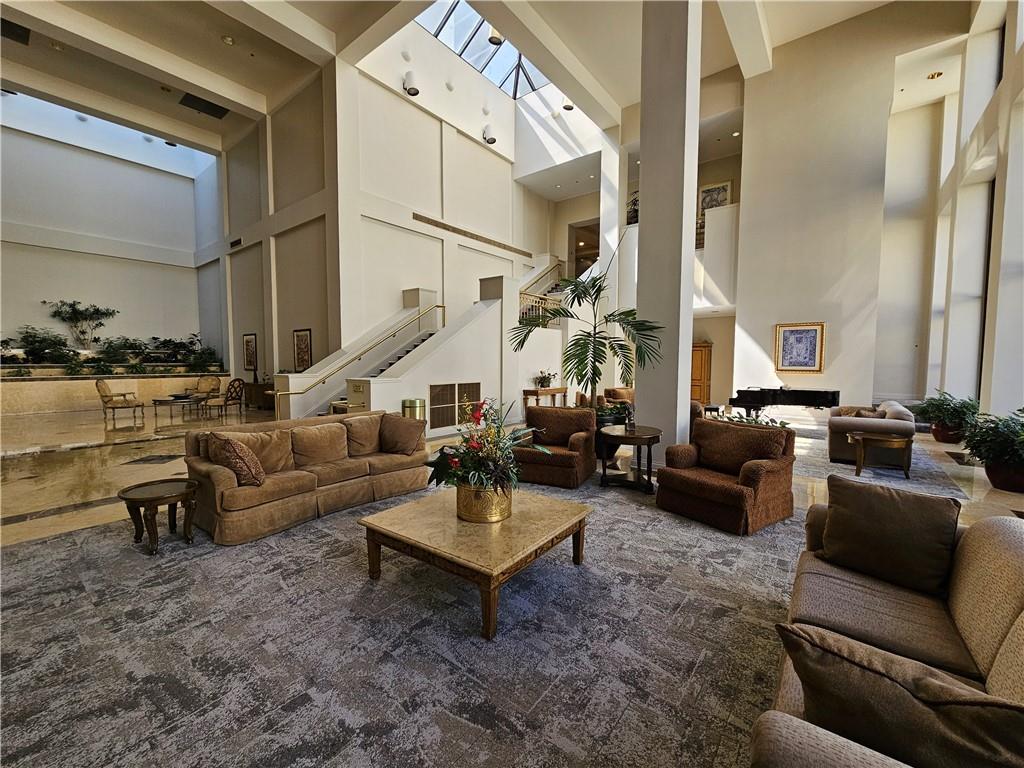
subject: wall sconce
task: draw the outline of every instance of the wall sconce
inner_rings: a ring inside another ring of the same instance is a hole
[[[563,101],[562,108],[565,111],[573,111],[575,107],[573,103],[566,97]]]
[[[419,88],[416,86],[414,74],[411,70],[406,72],[403,81],[403,90],[411,97],[415,97],[420,93]]]
[[[488,42],[493,45],[497,46],[501,45],[504,41],[503,37],[492,24],[490,27],[490,33],[488,37]]]
[[[490,124],[486,124],[483,129],[483,139],[486,144],[491,145],[496,144],[496,138],[493,136]]]

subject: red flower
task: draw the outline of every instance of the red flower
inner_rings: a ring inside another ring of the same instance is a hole
[[[472,450],[476,451],[480,450],[482,446],[480,442],[474,438],[468,441],[468,447]]]
[[[474,407],[474,408],[471,414],[471,418],[475,425],[478,426],[480,425],[483,415],[483,411],[482,406],[479,404]]]
[[[460,462],[459,458],[455,457],[448,457],[449,464],[452,469],[456,469],[460,467]]]

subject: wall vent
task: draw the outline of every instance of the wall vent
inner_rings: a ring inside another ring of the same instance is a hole
[[[23,45],[28,45],[30,40],[31,30],[21,25],[6,19],[0,19],[0,36]]]
[[[237,239],[230,241],[229,247],[232,249],[236,248],[242,245],[242,238],[237,238]]]
[[[207,100],[189,93],[185,93],[181,98],[179,103],[184,106],[215,118],[219,120],[224,118],[229,113],[228,109],[213,103]]]

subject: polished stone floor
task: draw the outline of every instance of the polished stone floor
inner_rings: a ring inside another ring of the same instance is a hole
[[[8,545],[126,519],[125,506],[115,498],[120,487],[160,478],[185,476],[183,432],[187,429],[224,424],[219,418],[209,422],[191,421],[183,425],[176,416],[177,423],[152,440],[153,432],[142,433],[140,441],[102,443],[94,447],[37,452],[5,458],[0,467],[2,502],[0,509],[0,545]],[[992,489],[981,467],[960,465],[949,454],[959,447],[938,444],[928,434],[918,434],[916,445],[948,479],[948,491],[939,486],[910,486],[919,490],[962,496],[962,522],[969,523],[986,516],[1012,514],[1014,510],[1024,510],[1024,496]],[[826,432],[827,412],[792,408],[778,408],[771,415],[785,419],[799,430],[795,484],[797,506],[805,509],[808,504],[827,501],[824,476],[829,469],[819,458]],[[102,418],[65,415],[35,417],[35,425],[19,422],[11,428],[9,418],[3,419],[2,448],[8,450],[8,439],[16,446],[84,443],[96,434],[97,420],[102,435]],[[866,470],[865,477],[899,486],[902,475],[897,470]],[[249,411],[245,418],[258,421],[273,418],[269,412]],[[851,468],[839,466],[834,469],[849,474]],[[237,422],[237,416],[227,416],[226,423]]]

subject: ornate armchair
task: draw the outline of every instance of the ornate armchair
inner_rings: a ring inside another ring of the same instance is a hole
[[[791,429],[731,423],[712,419],[699,418],[694,421],[690,444],[669,446],[666,450],[666,466],[658,471],[657,505],[661,508],[694,519],[725,531],[742,535],[751,534],[765,526],[791,516],[793,511],[792,479],[795,433]]]
[[[230,380],[223,395],[215,395],[205,400],[202,407],[209,413],[214,408],[218,409],[219,415],[223,416],[229,407],[237,407],[240,417],[242,413],[244,394],[244,382],[240,377]]]
[[[138,400],[135,392],[113,392],[105,380],[97,379],[95,383],[101,402],[105,422],[109,410],[115,419],[117,410],[131,410],[135,420],[137,409],[142,410],[143,418],[145,414],[143,401]]]
[[[525,445],[513,449],[519,469],[519,479],[526,482],[569,488],[577,488],[596,471],[595,441],[596,427],[596,415],[594,410],[587,408],[560,408],[540,406],[529,406],[526,410],[526,425],[537,430],[533,435],[533,444],[543,446],[547,452]]]
[[[195,388],[186,388],[185,392],[194,396],[202,396],[211,397],[219,393],[221,384],[220,377],[212,375],[203,375],[198,377],[197,384]]]

